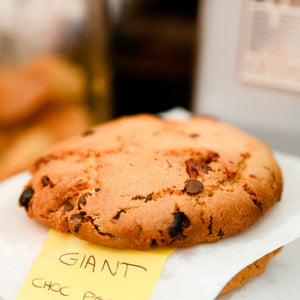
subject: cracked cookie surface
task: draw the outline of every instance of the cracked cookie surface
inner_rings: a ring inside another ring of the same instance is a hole
[[[280,170],[269,148],[261,141],[217,120],[196,116],[184,121],[165,120],[149,115],[139,115],[130,117],[124,117],[92,128],[83,133],[54,146],[36,162],[32,169],[32,178],[24,189],[19,202],[26,209],[28,216],[62,232],[71,232],[75,235],[86,240],[104,245],[121,248],[145,249],[165,246],[186,247],[202,242],[214,242],[245,229],[255,222],[275,203],[280,200],[282,188],[282,179]]]

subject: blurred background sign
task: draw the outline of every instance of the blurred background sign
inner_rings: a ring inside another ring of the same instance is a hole
[[[289,153],[300,155],[300,44],[300,0],[287,1],[277,0],[225,0],[203,0],[199,16],[199,30],[198,51],[200,58],[197,63],[194,90],[193,110],[197,112],[212,115],[236,126],[266,141],[272,148]]]
[[[242,80],[246,83],[292,92],[300,93],[300,0],[293,1],[289,0],[268,1],[246,0],[243,16],[243,30],[241,55],[240,74]]]

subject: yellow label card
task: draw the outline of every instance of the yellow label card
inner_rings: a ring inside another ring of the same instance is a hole
[[[63,234],[51,229],[49,232],[41,251],[33,265],[19,294],[16,300],[46,300],[50,299],[91,300],[147,300],[151,298],[155,285],[159,277],[167,258],[176,249],[158,249],[143,251],[116,249],[101,246],[81,240],[70,234]]]

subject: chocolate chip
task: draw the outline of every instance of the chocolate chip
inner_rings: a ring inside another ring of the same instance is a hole
[[[90,193],[86,193],[84,194],[79,198],[78,203],[78,207],[81,208],[86,205],[87,201],[86,203],[86,198],[89,194]]]
[[[186,173],[187,172],[190,178],[197,178],[198,174],[197,162],[192,159],[190,159],[185,162]]]
[[[154,238],[153,240],[152,238],[150,247],[152,248],[153,247],[157,247],[158,245],[156,240]]]
[[[184,191],[189,194],[191,195],[195,195],[200,193],[203,189],[203,185],[202,182],[196,179],[188,179],[185,184]]]
[[[192,139],[193,138],[199,137],[199,134],[197,133],[192,133],[189,135]]]
[[[211,167],[204,163],[199,161],[195,161],[194,159],[190,159],[185,162],[186,168],[186,170],[190,178],[197,178],[198,174],[199,170],[200,171],[205,174],[208,174],[209,171],[212,171]]]
[[[75,214],[71,216],[70,219],[73,220],[77,220],[82,221],[84,217],[83,216],[82,214]]]
[[[89,129],[85,131],[80,135],[85,136],[86,136],[94,134],[94,131],[91,129]]]
[[[198,174],[197,162],[192,159],[190,159],[185,162],[186,167],[186,171],[190,178],[197,178]]]
[[[222,238],[224,234],[224,232],[220,229],[218,233],[218,237],[219,236]]]
[[[74,214],[76,215],[72,215],[70,218],[70,219],[75,226],[74,227],[74,232],[77,233],[78,233],[80,226],[84,219],[84,216],[81,214]]]
[[[41,180],[44,187],[47,186],[50,182],[50,180],[48,176],[44,175]]]
[[[178,212],[173,213],[174,217],[174,220],[171,226],[168,231],[170,237],[179,239],[183,237],[184,237],[183,232],[184,229],[189,227],[190,225],[190,221],[186,215],[182,212],[178,211]]]
[[[208,154],[206,161],[206,163],[215,162],[217,161],[219,157],[220,157],[218,153],[214,152],[212,152]]]
[[[95,190],[95,192],[97,192],[101,191],[101,187],[96,187]]]
[[[24,190],[20,197],[19,202],[20,206],[24,206],[26,209],[27,211],[29,203],[34,194],[34,189],[33,191],[32,187],[28,187],[28,188]]]
[[[209,236],[212,232],[212,228],[213,218],[214,217],[210,216],[210,220],[208,228],[209,232]]]
[[[53,187],[54,186],[50,179],[47,175],[44,175],[41,180],[42,182],[43,187],[45,187],[49,185],[51,186],[49,187]]]
[[[67,202],[66,201],[64,209],[64,213],[66,213],[72,210],[73,210],[74,207],[71,203]]]

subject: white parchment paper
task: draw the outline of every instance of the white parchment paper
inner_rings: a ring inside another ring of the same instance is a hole
[[[249,299],[296,299],[300,294],[300,265],[298,257],[300,250],[300,240],[294,241],[300,237],[300,158],[279,153],[275,153],[282,169],[284,180],[284,190],[282,200],[273,207],[269,211],[264,217],[248,229],[243,232],[212,244],[202,244],[185,249],[176,250],[169,258],[158,281],[151,300],[187,299],[192,300],[215,299],[219,293],[229,280],[242,269],[259,258],[283,245],[294,242],[270,261],[267,272],[243,287],[219,298],[224,300]],[[18,198],[30,175],[26,172],[9,179],[0,184],[0,253],[1,257],[0,270],[0,299],[9,300],[15,299],[47,235],[48,228],[28,218],[22,208],[18,207]]]

